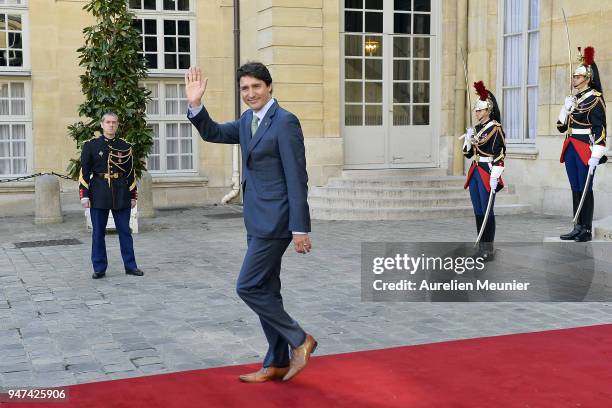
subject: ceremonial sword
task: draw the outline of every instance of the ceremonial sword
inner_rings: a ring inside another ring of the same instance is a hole
[[[494,197],[496,193],[495,189],[491,188],[490,192],[486,211],[484,216],[482,225],[476,240],[474,247],[476,247],[479,243],[481,239],[486,226],[487,221],[492,207]]]

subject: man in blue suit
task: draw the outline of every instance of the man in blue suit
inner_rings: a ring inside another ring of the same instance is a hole
[[[185,76],[186,94],[189,103],[188,117],[205,141],[215,143],[240,144],[242,153],[242,183],[244,207],[244,220],[247,232],[247,250],[237,282],[237,294],[258,315],[269,346],[260,371],[239,376],[242,382],[258,383],[277,379],[290,380],[305,368],[318,343],[284,310],[281,292],[280,274],[282,257],[292,240],[298,253],[308,253],[312,247],[308,233],[311,229],[307,193],[307,175],[303,135],[299,121],[296,116],[280,107],[272,95],[272,78],[266,66],[256,61],[243,65],[236,73],[243,101],[250,107],[237,121],[219,124],[212,119],[201,101],[206,89],[208,79],[203,77],[199,67],[191,67]]]

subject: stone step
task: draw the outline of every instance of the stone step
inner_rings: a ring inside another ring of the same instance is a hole
[[[342,171],[342,177],[347,178],[368,178],[391,177],[401,177],[405,178],[416,177],[443,177],[447,176],[447,170],[439,168],[420,168],[416,169],[385,169],[363,170],[346,170]]]
[[[412,208],[435,207],[449,208],[471,206],[471,202],[469,194],[464,194],[463,197],[444,197],[422,198],[354,198],[322,197],[310,196],[309,201],[310,206],[318,208],[360,209],[395,209]],[[501,195],[496,198],[496,204],[502,205],[507,204],[518,204],[518,196],[514,195]]]
[[[465,198],[469,193],[462,187],[432,188],[421,187],[411,188],[393,187],[381,188],[358,188],[336,187],[312,187],[309,191],[309,197],[364,198],[410,198],[414,199],[421,198]]]
[[[465,181],[465,177],[461,176],[446,176],[442,177],[381,177],[359,178],[330,178],[328,182],[328,187],[361,188],[391,188],[395,187],[412,188],[422,188],[427,187],[434,188],[457,187],[462,187]]]
[[[417,220],[421,219],[466,217],[473,216],[473,209],[471,205],[447,207],[423,207],[401,208],[355,208],[351,209],[343,208],[333,208],[311,207],[311,216],[313,219],[326,220]],[[531,206],[520,204],[495,205],[495,215],[511,215],[529,213],[531,212]]]

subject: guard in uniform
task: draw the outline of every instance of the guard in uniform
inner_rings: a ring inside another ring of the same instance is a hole
[[[110,111],[104,115],[101,121],[103,135],[88,141],[83,145],[81,156],[80,191],[81,202],[85,208],[90,208],[90,212],[93,230],[92,235],[92,249],[93,279],[104,278],[108,264],[105,241],[105,235],[109,212],[112,212],[119,238],[121,252],[126,274],[142,276],[143,272],[138,268],[135,259],[131,229],[129,225],[131,210],[136,205],[137,191],[132,150],[131,144],[124,140],[115,137],[118,126],[118,116]]]
[[[572,85],[579,93],[567,96],[559,114],[557,125],[558,130],[566,135],[559,162],[564,163],[572,191],[573,215],[575,216],[585,188],[587,189],[582,207],[573,230],[559,237],[563,240],[573,240],[577,242],[584,242],[592,240],[592,223],[594,207],[594,200],[592,188],[595,170],[598,165],[607,161],[605,154],[606,148],[606,123],[605,104],[598,69],[594,61],[594,47],[586,47],[582,56],[579,47],[580,59],[580,64],[573,73]],[[590,172],[591,178],[588,186],[585,185]]]
[[[469,190],[476,221],[477,233],[481,231],[489,199],[491,190],[500,191],[504,185],[501,175],[504,170],[504,161],[506,149],[505,142],[505,137],[501,124],[500,112],[494,95],[486,88],[481,80],[473,85],[479,97],[476,102],[473,110],[478,123],[474,128],[468,128],[464,137],[463,151],[465,158],[473,158],[464,187]],[[496,223],[493,209],[494,201],[491,208],[479,246],[476,256],[481,257],[486,261],[492,260],[494,255],[493,243],[495,234]],[[492,195],[493,202],[496,195]]]

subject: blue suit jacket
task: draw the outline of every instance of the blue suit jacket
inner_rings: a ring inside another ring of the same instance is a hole
[[[309,208],[307,201],[308,183],[303,135],[299,121],[296,116],[274,103],[270,108],[261,122],[255,134],[251,137],[252,110],[245,111],[239,120],[222,124],[216,123],[204,107],[197,115],[189,118],[204,140],[213,143],[240,144],[242,155],[242,184],[244,196],[244,220],[248,235],[263,238],[290,238],[292,231],[303,232],[311,232]]]

